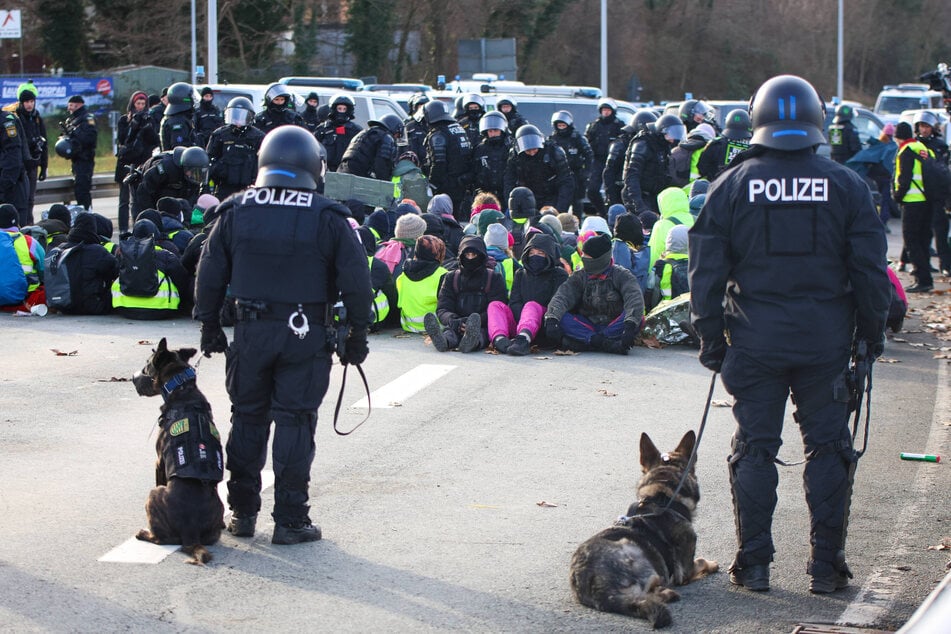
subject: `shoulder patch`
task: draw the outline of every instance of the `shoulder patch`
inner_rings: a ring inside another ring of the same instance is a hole
[[[185,418],[174,422],[169,428],[169,434],[172,436],[176,436],[181,435],[189,431],[189,418]]]
[[[4,127],[6,134],[9,138],[16,138],[18,135],[17,128],[14,122],[8,120],[8,121],[4,123]]]
[[[165,170],[164,166],[161,162],[156,165],[157,172],[158,170],[159,174],[165,174]]]
[[[220,434],[218,429],[213,421],[209,421],[209,428],[212,435],[215,439],[220,441]]]
[[[91,125],[95,125],[96,121],[94,115],[90,114],[89,113],[86,117],[86,122],[90,124]]]

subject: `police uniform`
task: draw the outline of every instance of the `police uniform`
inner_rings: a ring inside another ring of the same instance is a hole
[[[702,152],[697,163],[697,168],[701,177],[711,182],[721,174],[740,153],[748,149],[749,145],[748,141],[741,139],[732,139],[721,136],[710,142]]]
[[[212,102],[202,99],[194,115],[195,144],[202,148],[206,147],[213,132],[222,126],[224,122],[222,111]]]
[[[315,449],[314,438],[318,409],[328,386],[331,361],[325,324],[327,309],[341,296],[347,311],[352,333],[362,333],[364,350],[372,296],[366,254],[348,222],[348,209],[310,190],[257,185],[222,202],[219,217],[205,243],[197,271],[195,318],[203,322],[203,352],[224,350],[205,346],[205,327],[215,328],[227,290],[238,304],[233,344],[227,352],[226,383],[232,405],[232,429],[227,444],[227,466],[230,471],[228,502],[238,518],[255,516],[260,508],[261,470],[264,466],[271,421],[275,423],[273,450],[275,489],[274,520],[279,526],[309,526],[308,486]],[[267,137],[261,149],[258,184],[269,169],[267,161],[268,143],[283,144],[280,129]],[[317,145],[305,129],[300,131],[315,147],[306,153],[316,155]]]
[[[94,115],[86,110],[86,106],[82,105],[72,113],[65,123],[66,134],[71,138],[73,146],[71,162],[72,173],[74,177],[74,194],[77,204],[81,205],[88,210],[92,205],[91,191],[94,166],[94,161],[98,135]]]
[[[435,194],[445,193],[452,199],[455,213],[461,215],[463,202],[471,177],[471,169],[472,147],[466,131],[456,122],[439,121],[431,122],[424,144],[426,149],[425,154],[426,174]]]
[[[254,182],[257,171],[257,153],[265,135],[262,131],[253,126],[240,126],[226,125],[220,127],[212,133],[207,146],[207,152],[211,163],[209,171],[209,180],[214,182],[214,191],[219,200],[223,200],[235,192],[244,189]]]
[[[294,125],[306,128],[304,120],[300,114],[293,110],[285,106],[279,107],[269,107],[258,113],[254,118],[252,125],[260,130],[265,134],[280,126],[287,125]]]
[[[397,146],[392,134],[383,125],[372,125],[366,129],[359,132],[353,139],[343,155],[337,171],[380,180],[387,180],[391,179],[397,156]]]
[[[17,210],[20,226],[29,226],[24,223],[32,217],[32,211],[28,206],[27,202],[29,195],[29,182],[26,171],[26,164],[30,157],[28,146],[28,141],[25,137],[22,124],[15,114],[11,112],[3,112],[3,130],[0,134],[0,201],[12,204]]]
[[[588,142],[582,134],[569,125],[563,130],[556,130],[549,136],[548,141],[562,148],[565,154],[572,175],[573,191],[571,204],[572,210],[576,216],[581,217],[584,212],[583,203],[586,186],[590,178],[590,173],[593,168],[593,152]],[[568,211],[565,209],[557,208],[561,211]]]
[[[199,145],[196,135],[194,113],[191,109],[184,112],[163,116],[160,127],[160,143],[162,151],[168,151],[180,146],[188,147]]]
[[[710,187],[704,207],[689,234],[689,275],[692,321],[702,340],[700,360],[708,368],[721,371],[723,384],[734,399],[733,413],[738,424],[729,461],[739,548],[731,570],[731,582],[755,590],[768,590],[768,566],[774,551],[770,524],[776,503],[777,471],[774,462],[779,452],[786,400],[791,391],[805,448],[805,495],[810,514],[812,551],[807,570],[812,577],[811,592],[830,592],[845,586],[850,574],[844,560],[845,533],[856,457],[848,428],[848,393],[845,372],[854,340],[865,340],[880,354],[890,290],[886,269],[886,241],[867,187],[853,171],[814,154],[814,146],[822,141],[823,106],[813,87],[799,77],[783,76],[769,80],[756,94],[752,103],[754,146]],[[796,102],[798,117],[784,106]]]
[[[504,181],[505,190],[503,200],[507,200],[513,188],[520,186],[528,187],[534,194],[538,209],[548,205],[554,206],[559,212],[566,211],[572,202],[573,185],[571,171],[564,151],[556,144],[547,141],[537,154],[531,156],[524,152],[519,152],[517,147],[512,148],[507,162]]]
[[[622,177],[624,182],[621,194],[623,203],[629,210],[633,209],[637,213],[647,210],[658,211],[656,196],[670,184],[669,166],[670,146],[662,133],[643,129],[631,142],[628,148]]]
[[[861,142],[854,124],[847,119],[846,121],[836,122],[829,126],[828,131],[828,135],[830,147],[830,155],[831,159],[839,163],[844,164],[849,159],[862,149]]]
[[[335,119],[332,112],[331,118],[325,121],[318,126],[314,135],[327,151],[327,166],[329,171],[336,171],[352,141],[363,128],[351,120],[343,121]]]
[[[138,184],[132,204],[132,213],[133,219],[140,212],[146,209],[157,209],[157,203],[160,198],[167,197],[186,199],[192,203],[196,202],[200,187],[188,180],[183,169],[177,162],[173,152],[163,153],[155,163],[144,172],[141,183]]]
[[[485,137],[474,150],[472,162],[473,166],[473,187],[476,192],[492,193],[501,201],[505,201],[504,180],[505,168],[513,142],[511,136],[506,133],[496,137]]]
[[[616,109],[607,117],[601,116],[587,125],[584,134],[591,148],[593,155],[593,162],[590,169],[590,176],[587,186],[587,198],[595,208],[596,212],[600,214],[604,214],[604,201],[601,194],[603,172],[610,145],[621,133],[624,123],[616,117]]]

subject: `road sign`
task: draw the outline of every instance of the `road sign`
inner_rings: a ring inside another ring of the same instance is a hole
[[[21,10],[0,10],[0,39],[18,39],[22,37],[21,28],[22,24],[21,19]]]

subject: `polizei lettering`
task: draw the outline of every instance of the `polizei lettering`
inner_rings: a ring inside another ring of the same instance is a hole
[[[761,179],[750,179],[748,183],[749,203],[777,202],[828,202],[828,178],[779,178],[765,180]]]
[[[247,203],[251,201],[261,205],[270,204],[283,206],[310,207],[313,201],[313,192],[285,189],[263,188],[252,189],[245,190],[242,199],[242,203]]]

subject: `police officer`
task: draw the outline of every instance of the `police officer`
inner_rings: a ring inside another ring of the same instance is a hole
[[[506,96],[501,96],[496,100],[495,109],[505,115],[508,125],[509,132],[513,134],[523,125],[529,123],[528,120],[517,111],[517,103],[514,98]]]
[[[47,134],[43,120],[36,108],[37,89],[32,82],[28,82],[18,87],[18,104],[15,112],[21,124],[23,132],[22,142],[27,150],[28,158],[25,162],[26,171],[29,184],[29,191],[25,207],[27,213],[25,218],[21,218],[21,227],[26,227],[34,224],[32,211],[38,181],[43,181],[47,178],[48,156]]]
[[[624,206],[635,213],[640,213],[646,210],[657,211],[656,196],[670,184],[669,164],[670,150],[685,137],[686,129],[679,118],[672,114],[662,115],[652,127],[639,133],[630,143],[626,157],[623,175],[624,187],[621,194]]]
[[[214,193],[219,200],[223,200],[235,192],[245,189],[253,183],[257,172],[257,154],[265,135],[262,131],[251,125],[255,114],[251,101],[244,97],[235,97],[228,103],[223,116],[225,124],[213,132],[207,146],[207,154],[210,162],[209,179],[214,185]]]
[[[601,192],[603,172],[609,148],[611,144],[621,133],[624,123],[616,117],[617,105],[613,99],[606,98],[599,101],[598,106],[599,118],[589,123],[586,128],[584,135],[593,151],[593,160],[586,192],[588,200],[597,214],[604,215],[605,210],[604,201]]]
[[[193,90],[192,85],[184,82],[178,82],[171,85],[168,89],[167,96],[168,104],[164,112],[160,127],[160,144],[162,151],[167,151],[179,146],[190,147],[197,144]]]
[[[294,125],[305,127],[304,121],[300,114],[295,111],[292,106],[293,95],[286,85],[278,83],[273,83],[266,89],[264,99],[264,109],[256,115],[253,121],[253,125],[265,134],[280,126],[287,125]]]
[[[508,132],[508,120],[500,111],[490,111],[485,114],[480,121],[481,143],[473,150],[473,186],[475,193],[491,193],[500,201],[504,201],[504,173],[510,150],[513,142],[511,136]]]
[[[158,200],[165,197],[179,198],[187,200],[193,205],[196,201],[201,189],[207,183],[209,160],[206,151],[200,148],[180,146],[171,151],[162,153],[161,158],[153,159],[153,164],[146,169],[137,188],[133,204],[133,218],[146,209],[157,209]]]
[[[828,133],[830,148],[830,157],[838,163],[843,164],[861,149],[861,143],[856,129],[852,121],[854,114],[853,106],[842,104],[836,108],[832,124],[828,127]]]
[[[457,122],[466,132],[469,138],[470,146],[474,148],[480,141],[479,123],[482,117],[486,112],[485,101],[478,93],[469,93],[464,96],[461,101],[461,112],[456,118]]]
[[[207,145],[212,133],[224,124],[224,120],[222,112],[214,103],[214,91],[209,87],[205,85],[200,92],[201,98],[194,115],[195,137],[195,144],[204,149]]]
[[[737,155],[749,148],[749,140],[752,135],[750,118],[748,112],[742,109],[736,109],[729,112],[725,120],[725,126],[721,135],[708,144],[702,153],[698,161],[697,166],[701,177],[711,182],[725,170]]]
[[[610,144],[603,172],[603,181],[605,192],[605,198],[608,205],[622,204],[621,192],[623,185],[623,175],[627,150],[632,139],[638,134],[645,130],[657,120],[657,116],[651,109],[640,109],[635,114],[630,124],[624,126],[618,137]]]
[[[503,200],[507,200],[511,191],[515,188],[521,186],[529,188],[534,194],[536,202],[539,208],[549,205],[553,206],[560,212],[566,211],[572,200],[573,184],[571,171],[564,151],[555,143],[547,142],[536,126],[528,124],[519,128],[515,136],[515,146],[511,149],[506,166],[504,181],[505,193]]]
[[[737,422],[729,464],[739,549],[730,570],[730,582],[753,591],[769,590],[769,566],[774,550],[770,523],[776,503],[777,472],[774,462],[780,447],[785,405],[790,392],[796,407],[795,416],[805,447],[804,489],[809,512],[811,553],[807,568],[812,593],[829,593],[845,587],[851,574],[845,560],[846,529],[856,457],[849,431],[846,372],[851,354],[870,362],[881,353],[891,285],[886,272],[886,239],[867,186],[856,173],[814,153],[823,140],[824,103],[812,85],[801,78],[784,74],[762,84],[751,102],[752,146],[710,187],[705,204],[689,234],[689,275],[692,321],[701,339],[700,361],[706,368],[722,373],[722,382],[734,399],[733,412]]]
[[[425,165],[424,171],[435,194],[445,193],[451,197],[453,203],[456,220],[468,220],[468,211],[462,209],[467,190],[472,178],[471,170],[472,148],[467,134],[448,112],[446,104],[437,99],[424,104],[424,117],[429,129],[424,144]]]
[[[680,107],[678,111],[679,116],[686,128],[688,133],[692,132],[698,125],[705,122],[713,126],[716,132],[719,132],[715,117],[715,109],[705,102],[698,100],[691,99],[685,101]]]
[[[319,95],[312,91],[307,96],[305,100],[305,106],[304,110],[301,114],[304,123],[304,127],[313,134],[322,121],[318,115],[319,101]]]
[[[401,118],[395,114],[389,113],[382,116],[379,121],[368,121],[368,128],[361,131],[353,138],[342,159],[338,172],[390,181],[397,158],[397,141],[402,140],[404,128]]]
[[[332,98],[330,104],[330,117],[318,126],[315,136],[325,149],[327,153],[327,170],[336,171],[345,153],[351,142],[363,128],[354,122],[355,112],[355,102],[351,96],[341,93]]]
[[[347,208],[315,193],[326,169],[319,144],[306,129],[286,125],[267,135],[260,149],[256,185],[222,203],[219,217],[208,237],[197,269],[195,317],[202,323],[201,350],[206,355],[227,351],[226,384],[232,404],[232,428],[227,442],[228,502],[234,514],[227,529],[238,537],[252,537],[261,503],[261,470],[265,463],[271,421],[275,424],[272,454],[275,476],[272,544],[292,544],[320,540],[321,532],[308,515],[308,485],[315,452],[314,436],[318,409],[328,387],[331,359],[328,343],[328,311],[341,295],[349,326],[345,349],[337,351],[343,364],[361,364],[368,354],[367,333],[372,296],[366,255],[348,221]],[[218,318],[227,291],[237,299],[237,320],[230,350]]]
[[[584,212],[584,203],[585,189],[590,177],[593,161],[593,153],[589,144],[583,135],[573,127],[573,117],[569,111],[561,110],[554,113],[551,120],[552,133],[548,138],[548,142],[556,144],[564,151],[572,174],[573,188],[571,208],[574,214],[580,218]]]
[[[424,114],[424,107],[431,99],[423,93],[416,93],[410,97],[408,104],[410,116],[404,120],[404,127],[407,144],[407,149],[415,153],[421,163],[420,167],[425,171],[425,140],[428,130]]]
[[[79,95],[74,95],[68,99],[67,109],[70,115],[62,125],[65,135],[69,139],[71,146],[70,156],[72,173],[74,177],[74,193],[77,204],[81,205],[88,210],[92,204],[91,191],[95,154],[98,136],[94,114],[87,111],[83,97]]]

